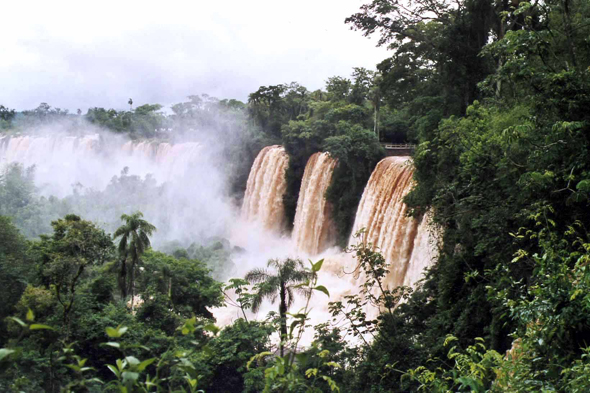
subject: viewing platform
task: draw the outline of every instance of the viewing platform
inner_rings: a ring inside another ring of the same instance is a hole
[[[411,144],[399,144],[385,143],[381,143],[381,144],[385,150],[386,156],[412,156],[417,145]]]

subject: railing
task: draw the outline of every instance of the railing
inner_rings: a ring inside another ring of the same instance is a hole
[[[414,150],[416,146],[417,145],[411,144],[383,144],[383,147],[388,150]]]

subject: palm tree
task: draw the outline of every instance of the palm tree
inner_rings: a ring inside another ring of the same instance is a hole
[[[119,279],[119,285],[123,299],[125,300],[130,290],[133,302],[134,273],[135,269],[138,264],[142,254],[149,248],[151,244],[149,238],[156,229],[156,227],[145,220],[142,219],[143,215],[140,211],[130,215],[122,214],[121,219],[126,223],[118,228],[113,235],[114,239],[121,237],[118,247],[121,267]],[[127,266],[129,261],[132,266]]]
[[[296,285],[307,281],[312,278],[314,273],[305,270],[301,261],[288,258],[282,261],[278,259],[272,259],[267,262],[267,267],[275,270],[271,271],[261,268],[256,268],[247,273],[245,278],[248,282],[257,284],[255,288],[257,290],[252,300],[252,311],[256,313],[259,309],[263,300],[268,299],[274,304],[277,298],[280,298],[279,308],[281,340],[280,347],[280,356],[283,356],[283,341],[287,336],[287,324],[286,317],[287,311],[294,301],[294,289],[309,297],[309,292]]]

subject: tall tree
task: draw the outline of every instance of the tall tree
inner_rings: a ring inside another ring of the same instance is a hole
[[[136,212],[130,215],[123,214],[120,219],[126,222],[113,233],[113,239],[121,238],[118,245],[120,260],[120,267],[119,284],[121,292],[121,296],[125,299],[130,291],[133,303],[134,272],[138,265],[142,255],[151,245],[149,237],[156,230],[155,226],[144,220],[142,212]]]
[[[417,0],[409,2],[398,0],[374,0],[361,7],[360,11],[345,20],[355,29],[363,31],[366,36],[376,33],[379,37],[378,45],[387,45],[393,52],[392,57],[382,62],[377,66],[382,75],[380,89],[386,102],[392,107],[400,109],[407,107],[410,121],[418,134],[430,133],[444,117],[463,114],[474,99],[480,98],[477,84],[493,72],[495,65],[491,58],[480,56],[481,49],[492,40],[500,36],[506,22],[502,21],[501,14],[508,7],[507,2],[497,3],[487,0],[459,0],[453,3],[440,0]]]
[[[280,350],[280,356],[283,356],[284,348],[283,341],[287,336],[287,327],[286,316],[288,308],[293,304],[295,298],[294,291],[296,290],[305,295],[309,295],[309,293],[302,289],[297,287],[297,285],[311,279],[313,273],[304,269],[301,260],[288,258],[284,260],[272,259],[267,262],[267,267],[274,270],[270,271],[262,268],[256,268],[247,273],[245,278],[248,282],[257,284],[252,302],[252,311],[256,312],[259,310],[263,300],[269,299],[273,304],[279,296],[279,306],[280,326],[281,342],[279,346]]]
[[[25,238],[19,232],[12,222],[10,218],[0,215],[0,297],[2,301],[0,304],[0,345],[3,345],[7,339],[6,320],[13,312],[14,307],[31,278],[34,268],[31,264],[30,258],[27,254],[27,244]]]
[[[14,109],[10,109],[4,106],[5,105],[0,105],[0,129],[10,127],[12,121],[16,115],[16,111]]]
[[[113,246],[111,237],[102,230],[89,221],[83,220],[78,216],[71,214],[51,223],[54,232],[52,236],[41,236],[41,242],[34,246],[38,251],[40,258],[40,268],[41,278],[44,283],[54,289],[56,297],[63,309],[63,323],[69,335],[70,316],[76,297],[76,293],[80,282],[90,266],[102,264],[112,257]]]

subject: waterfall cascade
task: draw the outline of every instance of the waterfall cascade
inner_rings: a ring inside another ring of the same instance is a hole
[[[420,279],[424,268],[429,266],[435,255],[429,230],[429,214],[425,215],[421,221],[406,216],[407,207],[403,200],[404,196],[408,193],[412,186],[413,167],[408,157],[387,157],[378,163],[369,180],[358,208],[351,238],[348,244],[354,244],[360,239],[354,238],[354,234],[361,229],[366,228],[361,240],[367,244],[371,244],[379,250],[390,265],[390,272],[386,282],[392,287],[403,285],[411,286]]]
[[[18,136],[5,136],[0,138],[0,171],[6,165],[12,163],[19,163],[26,167],[35,166],[35,174],[37,179],[42,179],[42,184],[47,185],[48,178],[53,180],[44,189],[50,194],[62,196],[70,192],[74,184],[81,183],[87,185],[103,174],[96,175],[87,163],[87,160],[97,161],[98,157],[98,151],[100,143],[99,136],[95,134],[78,137],[74,136],[32,136],[28,135]]]
[[[170,143],[155,141],[130,141],[123,136],[105,132],[98,134],[89,134],[78,136],[69,136],[58,133],[0,137],[0,171],[8,164],[17,162],[25,167],[34,166],[35,183],[42,195],[63,198],[71,196],[74,190],[84,199],[72,198],[66,202],[71,205],[71,212],[101,223],[106,229],[111,230],[119,224],[121,214],[141,210],[158,229],[156,243],[170,240],[191,242],[215,236],[227,236],[234,221],[235,210],[225,193],[226,181],[213,153],[215,147],[196,142]],[[114,186],[99,200],[92,199],[99,193],[106,191],[109,184]],[[126,167],[129,178],[114,180]],[[95,203],[101,206],[96,209]]]
[[[153,170],[159,178],[165,179],[170,179],[176,176],[181,176],[189,169],[192,163],[198,161],[201,154],[201,144],[196,142],[187,142],[175,144],[151,141],[135,142],[129,141],[122,145],[122,150],[127,153],[129,159],[146,160],[153,166]]]
[[[283,200],[283,196],[286,190],[286,185],[285,172],[287,168],[289,159],[287,154],[282,146],[276,145],[268,146],[261,150],[254,162],[248,178],[246,192],[244,198],[242,209],[242,217],[248,221],[261,223],[265,229],[279,232],[283,230],[285,226],[285,216]]]
[[[151,141],[131,142],[112,136],[89,135],[77,137],[63,136],[0,136],[0,165],[12,162],[19,162],[26,166],[37,165],[36,174],[43,187],[54,187],[47,190],[48,195],[71,192],[71,184],[81,183],[86,187],[101,189],[125,166],[130,167],[131,173],[141,175],[153,173],[157,182],[170,182],[154,203],[141,208],[170,239],[180,239],[184,236],[191,241],[201,235],[222,234],[226,231],[225,225],[257,236],[261,241],[254,242],[246,236],[247,242],[239,245],[251,252],[235,260],[244,271],[264,263],[268,258],[292,256],[294,242],[299,253],[326,257],[326,267],[322,273],[322,281],[329,285],[333,300],[357,291],[358,279],[350,275],[343,277],[339,273],[342,268],[353,272],[355,261],[350,255],[339,254],[329,255],[325,252],[335,238],[335,229],[330,217],[331,209],[325,198],[325,193],[331,182],[336,163],[327,153],[315,153],[308,161],[302,181],[292,236],[293,240],[271,236],[265,231],[252,230],[252,223],[279,234],[286,226],[283,198],[286,189],[285,173],[289,159],[283,147],[277,145],[265,147],[256,158],[250,173],[241,213],[248,225],[236,224],[232,209],[223,200],[223,182],[202,145],[194,142],[174,144]],[[428,215],[419,220],[406,217],[407,207],[402,200],[412,185],[413,168],[408,157],[388,157],[378,164],[365,188],[356,216],[353,233],[365,227],[364,240],[376,246],[390,264],[391,272],[387,280],[388,286],[412,285],[420,278],[424,268],[430,265],[434,257]],[[121,213],[116,205],[110,212],[88,212],[90,219],[102,219],[110,214],[117,220]],[[325,308],[317,307],[317,320],[326,320],[328,313]],[[272,237],[273,247],[267,249]],[[126,204],[119,208],[128,209]]]
[[[337,162],[327,153],[318,152],[312,155],[307,162],[303,177],[299,195],[292,236],[295,242],[297,249],[310,255],[316,255],[333,245],[336,237],[336,229],[331,219],[331,208],[324,195],[331,182],[333,172]]]
[[[163,182],[184,174],[190,169],[190,165],[199,161],[201,144],[194,142],[189,142],[174,144],[152,141],[133,142],[129,141],[125,142],[120,138],[111,138],[107,141],[96,134],[81,136],[54,135],[50,136],[8,136],[0,137],[0,166],[14,162],[22,164],[27,167],[35,165],[38,177],[42,179],[50,178],[57,181],[59,186],[52,190],[58,195],[69,192],[73,184],[80,183],[85,186],[101,188],[126,165],[141,176],[151,172],[158,180]]]
[[[99,136],[95,134],[81,137],[69,136],[51,136],[45,137],[27,136],[6,136],[0,137],[0,163],[18,162],[34,164],[39,160],[50,158],[63,160],[81,154],[87,154],[96,150],[99,143]]]

